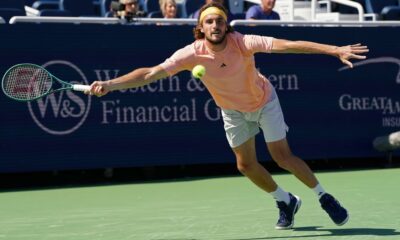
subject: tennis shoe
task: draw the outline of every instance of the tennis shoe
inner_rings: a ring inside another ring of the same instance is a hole
[[[321,207],[327,212],[329,216],[336,225],[340,226],[344,224],[348,221],[349,217],[349,215],[346,209],[340,205],[340,203],[331,195],[327,193],[324,193],[319,200],[321,204]]]
[[[301,205],[301,200],[298,196],[290,194],[289,192],[290,201],[289,205],[282,201],[277,201],[277,206],[279,210],[279,218],[275,228],[281,230],[286,229],[290,229],[293,227],[294,223],[294,216],[297,212]]]

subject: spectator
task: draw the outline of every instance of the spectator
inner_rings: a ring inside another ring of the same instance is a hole
[[[130,21],[132,18],[137,17],[145,17],[145,13],[144,12],[139,10],[139,1],[137,0],[118,0],[120,1],[115,1],[111,2],[111,9],[113,13],[114,17],[124,18]]]
[[[273,9],[275,5],[275,0],[261,0],[261,5],[255,5],[249,8],[246,13],[246,19],[255,20],[280,20],[280,16],[277,12],[273,11]]]
[[[175,0],[159,0],[160,9],[162,14],[164,18],[176,18],[177,16],[177,5]]]

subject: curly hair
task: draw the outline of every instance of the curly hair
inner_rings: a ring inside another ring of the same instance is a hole
[[[216,7],[220,9],[225,12],[225,13],[228,17],[228,11],[223,5],[216,2],[211,2],[211,3],[204,5],[200,10],[198,18],[198,22],[195,28],[193,28],[193,32],[195,40],[202,39],[206,36],[205,35],[201,30],[202,23],[200,21],[200,17],[202,12],[206,9],[210,7]],[[232,26],[230,26],[227,22],[227,32],[225,33],[229,33],[234,32],[234,30]]]

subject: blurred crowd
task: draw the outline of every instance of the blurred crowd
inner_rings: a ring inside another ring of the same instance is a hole
[[[274,7],[277,0],[260,0],[259,5],[253,1],[203,0],[78,0],[0,0],[0,16],[6,23],[14,16],[54,16],[77,17],[117,17],[129,20],[136,18],[164,18],[168,19],[179,18],[197,18],[201,6],[207,3],[214,1],[221,3],[227,8],[229,13],[228,20],[244,19],[259,20],[274,20],[287,19],[282,15],[280,16]],[[400,0],[351,0],[361,5],[366,16],[370,17],[374,20],[400,20]],[[329,1],[319,1],[319,3],[325,2],[330,6],[326,8],[329,13],[333,12],[337,12],[341,14],[358,14],[358,9],[341,4],[333,3]],[[242,4],[242,7],[232,6],[229,5]],[[310,0],[295,0],[306,2],[310,3]]]
[[[142,5],[146,4],[145,0],[141,5],[139,0],[120,0],[111,2],[110,11],[113,12],[112,16],[121,17],[138,17],[161,18],[193,18],[197,19],[199,15],[200,7],[203,4],[207,4],[213,2],[217,2],[225,6],[229,11],[229,5],[223,0],[204,0],[198,7],[193,13],[190,9],[185,9],[186,15],[182,14],[184,11],[183,7],[177,4],[176,0],[159,0],[158,4],[159,9],[154,10]],[[237,14],[232,14],[230,10],[228,18],[229,20],[240,19],[250,19],[254,20],[258,19],[263,20],[279,20],[280,18],[279,14],[273,10],[276,0],[261,0],[261,4],[249,4],[248,10],[246,12]]]
[[[278,13],[273,10],[276,0],[261,0],[261,4],[257,4],[244,1],[245,6],[241,12],[231,11],[228,1],[220,0],[78,0],[0,0],[0,17],[7,22],[14,16],[45,16],[78,17],[117,17],[129,20],[136,18],[164,18],[168,19],[179,18],[198,18],[199,10],[204,4],[214,1],[221,3],[226,7],[229,13],[229,20],[240,19],[267,19],[276,20],[280,18]]]

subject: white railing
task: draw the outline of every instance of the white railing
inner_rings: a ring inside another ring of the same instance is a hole
[[[195,19],[175,19],[153,18],[134,18],[129,22],[123,19],[115,18],[91,17],[35,17],[18,16],[10,18],[9,24],[26,23],[63,23],[86,24],[133,24],[137,23],[146,24],[158,24],[162,25],[171,24],[177,25],[182,24],[186,24],[195,25],[198,21]]]
[[[18,16],[10,19],[9,24],[26,23],[70,23],[79,24],[83,23],[96,24],[139,24],[182,25],[197,25],[197,19],[174,19],[152,18],[135,18],[129,23],[125,20],[117,18],[86,17],[30,17]],[[368,26],[372,27],[385,26],[400,26],[400,21],[366,21],[362,22],[356,21],[343,21],[337,22],[315,21],[292,21],[270,20],[234,20],[230,22],[230,26],[321,26],[325,27],[338,26]],[[0,16],[0,24],[2,20]]]
[[[187,18],[166,19],[164,18],[135,18],[137,19],[133,19],[131,22],[135,23],[154,24],[172,24],[176,25],[183,24],[192,25],[196,25],[197,23],[197,19]]]
[[[287,26],[292,27],[301,26],[324,27],[335,27],[339,26],[348,27],[371,27],[392,26],[396,26],[396,27],[400,26],[400,21],[366,21],[362,22],[356,21],[344,21],[336,22],[314,21],[291,21],[269,20],[235,20],[230,22],[230,26]]]
[[[10,24],[25,23],[74,23],[78,24],[82,23],[93,24],[118,24],[122,22],[123,22],[123,20],[116,18],[111,18],[89,17],[32,17],[16,16],[11,18],[9,22]]]
[[[358,13],[358,18],[360,22],[363,21],[364,21],[364,10],[361,4],[358,3],[350,0],[327,0],[333,2],[347,6],[352,7],[357,9]],[[312,20],[315,20],[316,18],[317,0],[312,0],[311,5]]]

